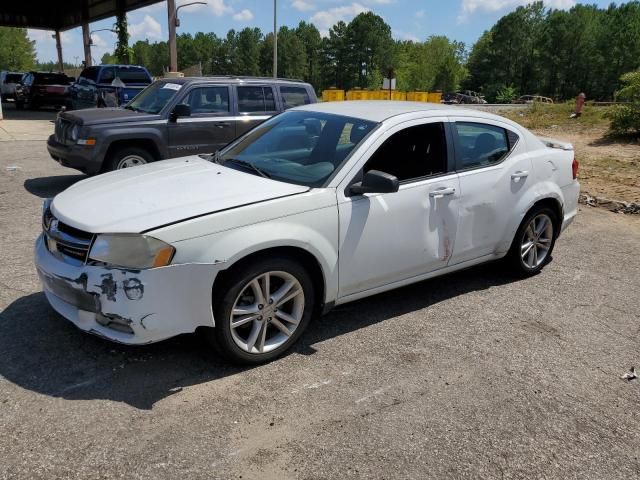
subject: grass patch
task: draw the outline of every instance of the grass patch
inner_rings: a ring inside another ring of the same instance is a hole
[[[581,117],[576,119],[569,118],[574,111],[575,106],[574,102],[549,105],[547,104],[535,103],[524,110],[508,110],[500,113],[504,116],[516,122],[529,129],[566,128],[574,129],[577,128],[608,128],[610,121],[604,116],[607,108],[603,107],[585,106]]]

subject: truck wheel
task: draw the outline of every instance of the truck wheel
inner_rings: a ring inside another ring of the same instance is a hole
[[[106,172],[143,165],[151,162],[155,159],[153,157],[146,149],[135,147],[126,147],[114,151],[109,157],[105,163],[104,171]]]

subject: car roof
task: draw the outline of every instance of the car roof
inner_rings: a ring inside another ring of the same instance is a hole
[[[265,77],[233,76],[200,76],[197,77],[163,78],[157,81],[162,81],[181,84],[192,83],[235,83],[239,84],[248,83],[254,83],[287,84],[308,85],[301,80],[281,78]]]
[[[393,117],[419,112],[423,112],[427,116],[439,116],[444,115],[478,117],[502,121],[508,123],[513,123],[505,118],[480,110],[448,105],[432,103],[382,100],[378,101],[358,101],[324,102],[297,107],[289,111],[314,111],[358,118],[379,123]]]

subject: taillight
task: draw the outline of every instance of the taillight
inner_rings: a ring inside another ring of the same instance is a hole
[[[574,158],[572,164],[572,171],[573,179],[577,179],[578,169],[579,171],[579,163],[575,157]]]

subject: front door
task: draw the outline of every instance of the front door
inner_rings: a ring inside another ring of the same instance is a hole
[[[512,126],[497,121],[487,121],[459,117],[451,123],[456,149],[456,167],[460,180],[460,188],[464,195],[460,201],[460,214],[458,228],[458,238],[451,264],[456,264],[508,250],[512,237],[510,222],[514,216],[504,213],[509,209],[513,210],[517,208],[522,197],[533,184],[532,171],[532,162],[517,132]]]
[[[168,123],[169,139],[169,157],[176,157],[193,154],[202,154],[213,153],[229,143],[235,138],[235,121],[231,114],[230,91],[229,86],[197,86],[188,91],[179,103],[188,104],[191,109],[191,116],[178,118]]]
[[[340,232],[339,273],[339,296],[344,297],[412,278],[446,266],[453,251],[456,234],[460,190],[457,175],[452,171],[453,153],[447,144],[445,119],[434,118],[427,120],[411,121],[393,128],[366,152],[356,175],[347,181],[338,193]],[[368,170],[379,170],[395,176],[400,180],[399,192],[348,196],[348,185],[356,181]]]

